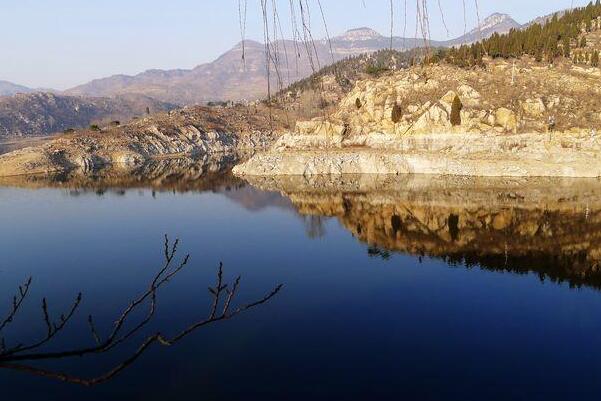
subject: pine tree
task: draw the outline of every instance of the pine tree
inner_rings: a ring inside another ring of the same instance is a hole
[[[597,0],[584,7],[571,9],[560,15],[556,14],[543,25],[539,24],[534,24],[522,30],[512,30],[508,33],[503,35],[496,33],[489,38],[469,46],[465,45],[449,49],[443,57],[447,62],[461,67],[471,67],[479,64],[479,49],[492,58],[512,58],[527,55],[533,56],[537,61],[547,61],[551,64],[558,57],[572,58],[575,48],[587,48],[587,37],[581,37],[582,28],[589,31],[599,29],[601,14],[601,0]]]
[[[599,51],[595,51],[592,55],[591,60],[591,65],[594,67],[598,67],[599,65]]]
[[[461,125],[461,111],[463,107],[462,103],[458,95],[456,95],[452,103],[450,119],[452,126],[457,126]]]
[[[357,109],[360,109],[362,106],[361,100],[358,98],[356,98],[355,105]]]

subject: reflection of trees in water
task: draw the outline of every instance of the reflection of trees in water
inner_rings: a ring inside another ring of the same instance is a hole
[[[46,297],[41,302],[43,328],[37,340],[10,345],[2,336],[0,343],[0,368],[15,370],[66,382],[89,386],[97,385],[112,379],[130,366],[153,345],[172,346],[203,327],[232,318],[267,302],[279,292],[282,285],[276,287],[262,298],[238,306],[234,304],[240,284],[240,276],[231,283],[224,281],[222,265],[219,266],[215,285],[209,288],[212,299],[207,316],[193,322],[174,334],[169,335],[159,331],[148,334],[143,333],[156,315],[158,291],[183,270],[188,265],[190,254],[177,261],[176,257],[179,240],[171,244],[165,236],[164,251],[164,264],[151,281],[147,290],[132,300],[116,319],[108,333],[100,333],[92,316],[87,317],[91,340],[88,344],[69,346],[57,351],[47,349],[65,330],[80,308],[82,301],[82,293],[78,295],[68,309],[57,317],[50,314]],[[94,377],[86,378],[73,374],[37,367],[32,364],[110,353],[135,340],[135,336],[141,334],[145,336],[134,351],[124,357],[111,369]],[[0,334],[14,322],[28,297],[32,282],[31,278],[21,285],[13,298],[8,314],[0,323]]]
[[[380,258],[384,260],[388,260],[392,257],[391,252],[388,251],[384,249],[382,249],[376,246],[372,245],[368,247],[368,255],[371,257],[375,257]]]
[[[305,232],[309,238],[314,239],[323,238],[325,235],[324,218],[321,216],[316,216],[310,215],[312,216],[302,216],[305,226]]]

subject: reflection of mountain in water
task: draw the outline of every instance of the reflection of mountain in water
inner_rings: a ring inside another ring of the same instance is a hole
[[[317,177],[248,178],[258,188],[285,193],[302,215],[336,217],[356,238],[370,245],[370,254],[385,255],[390,251],[440,258],[452,264],[478,265],[486,269],[509,271],[518,273],[537,272],[541,277],[557,281],[567,281],[573,285],[587,284],[601,289],[601,273],[598,268],[601,257],[601,183],[595,180],[521,179],[502,179],[435,177],[362,177],[335,178]]]
[[[68,189],[70,195],[75,196],[91,193],[101,196],[106,193],[125,194],[128,190],[150,189],[154,192],[207,192],[220,193],[246,209],[254,211],[270,207],[276,207],[292,210],[291,202],[277,192],[260,191],[231,174],[232,167],[249,155],[224,153],[208,155],[200,158],[174,158],[150,161],[142,165],[129,167],[121,165],[106,167],[95,171],[73,170],[68,172],[45,175],[36,175],[0,177],[0,186],[8,186],[33,189],[46,188]]]

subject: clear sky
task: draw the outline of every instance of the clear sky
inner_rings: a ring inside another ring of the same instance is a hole
[[[240,41],[238,10],[238,0],[0,0],[0,79],[32,87],[64,89],[98,78],[120,73],[133,74],[149,69],[191,68],[214,59]],[[387,36],[390,31],[389,0],[321,0],[329,31],[332,36],[351,28],[366,26],[373,28]],[[494,12],[507,13],[521,23],[557,10],[587,4],[589,0],[477,0],[481,19]],[[450,32],[448,36],[441,20],[437,0],[429,0],[432,39],[460,36],[464,31],[464,18],[462,0],[440,0]],[[260,0],[248,0],[247,37],[258,40],[262,38],[260,15]],[[402,35],[404,26],[404,0],[395,0],[395,35]],[[325,36],[316,0],[306,0],[313,6],[312,27],[315,36]],[[409,4],[407,28],[408,37],[415,34],[415,0],[406,0]],[[288,0],[275,0],[279,7],[284,31],[289,23]],[[477,24],[477,16],[473,6],[475,0],[464,0],[469,8],[467,18],[468,30]]]

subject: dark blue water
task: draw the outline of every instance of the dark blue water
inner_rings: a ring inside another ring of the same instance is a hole
[[[111,381],[91,389],[8,369],[0,369],[2,400],[245,400],[249,399],[394,400],[598,400],[601,393],[601,301],[596,270],[596,210],[528,210],[503,206],[502,210],[514,212],[511,224],[492,223],[466,233],[460,208],[450,213],[442,206],[433,208],[434,216],[418,218],[415,205],[399,200],[395,208],[412,212],[398,215],[363,194],[348,196],[338,203],[338,195],[303,201],[277,192],[265,192],[228,178],[192,191],[144,188],[74,190],[65,188],[0,188],[0,311],[8,311],[16,286],[32,275],[31,292],[19,317],[2,332],[8,345],[34,340],[46,333],[40,299],[47,297],[51,314],[65,310],[79,291],[83,293],[83,305],[66,330],[44,349],[57,351],[94,343],[85,319],[92,313],[101,333],[107,333],[113,320],[135,295],[142,293],[161,264],[163,234],[181,238],[180,255],[192,254],[190,265],[160,293],[156,318],[149,328],[112,353],[32,364],[36,366],[89,378],[102,373],[133,352],[146,335],[159,331],[169,335],[206,316],[211,303],[207,287],[214,283],[217,264],[223,260],[226,279],[242,274],[239,303],[257,299],[281,282],[285,288],[270,302],[234,319],[203,328],[172,347],[152,346],[138,361]],[[442,231],[414,223],[437,220],[447,223]],[[520,219],[539,221],[536,229],[520,226]],[[511,251],[523,245],[529,247],[527,251]],[[492,205],[482,205],[481,216]]]

